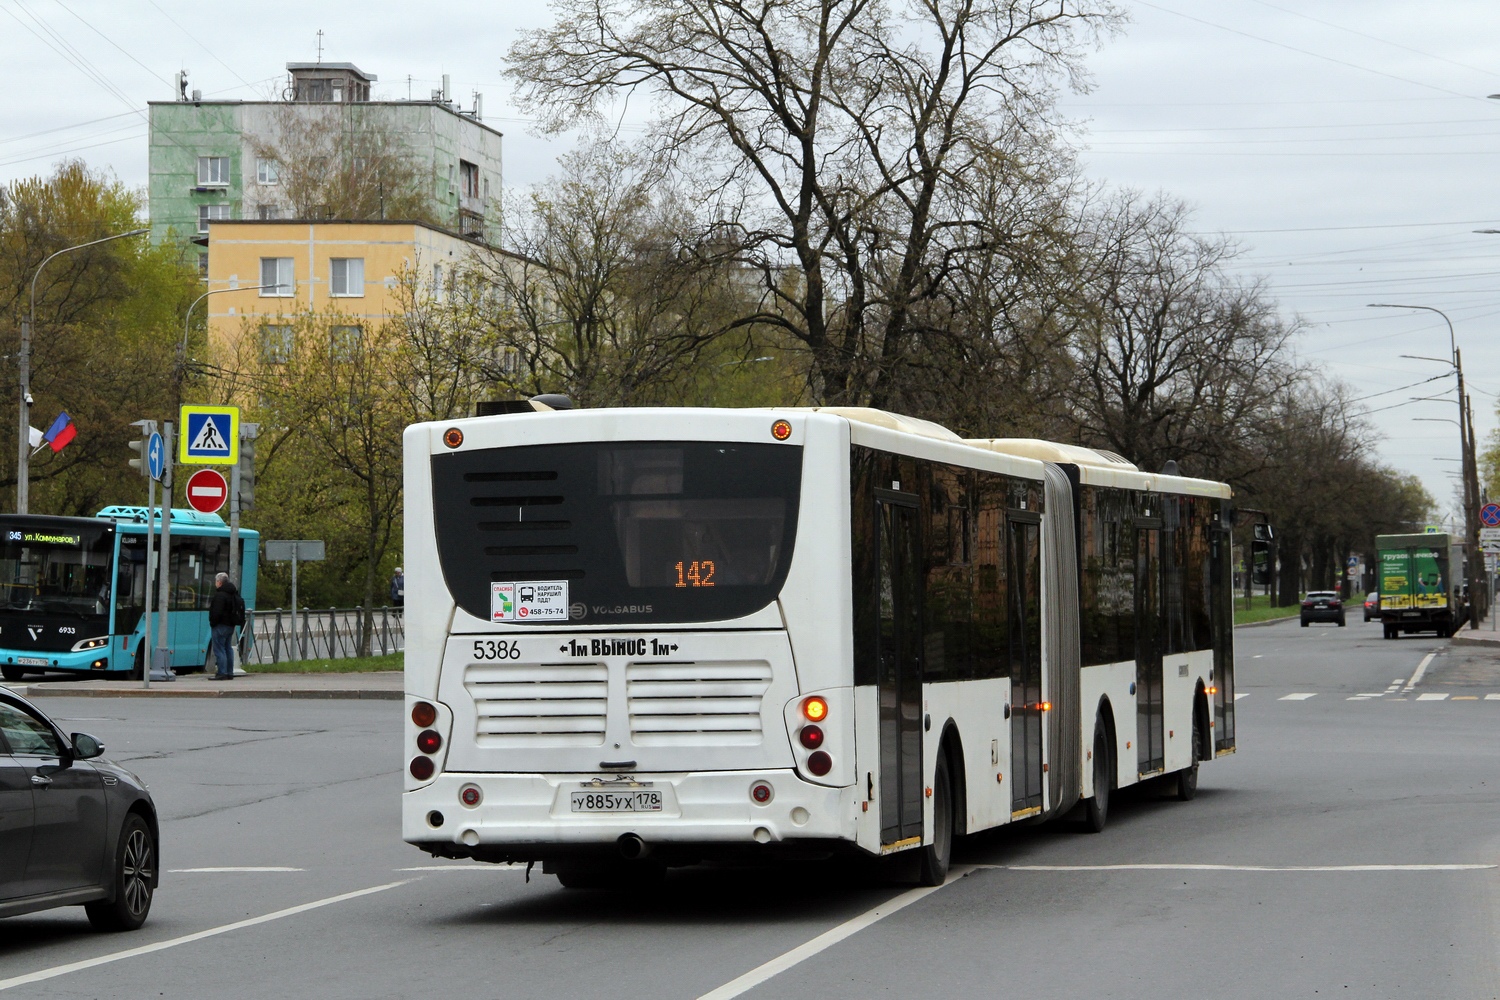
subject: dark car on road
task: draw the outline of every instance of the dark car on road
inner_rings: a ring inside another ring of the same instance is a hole
[[[1363,604],[1364,618],[1365,623],[1380,618],[1380,600],[1378,592],[1371,592],[1367,594]]]
[[[1311,591],[1306,594],[1300,609],[1300,625],[1305,628],[1313,621],[1336,623],[1340,627],[1345,626],[1345,610],[1339,594],[1335,591]]]
[[[105,747],[94,737],[81,733],[67,735],[31,702],[0,687],[0,917],[71,905],[82,905],[95,929],[130,930],[140,927],[148,915],[159,874],[157,816],[152,798],[144,783],[131,772],[101,757]]]

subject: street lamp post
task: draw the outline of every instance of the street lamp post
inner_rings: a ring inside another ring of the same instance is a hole
[[[63,254],[97,245],[114,240],[149,233],[149,228],[141,228],[64,248],[49,255],[39,264],[30,283],[30,297],[29,312],[22,322],[19,356],[19,424],[18,429],[17,514],[29,513],[29,461],[31,448],[29,430],[31,397],[29,386],[31,362],[32,336],[35,323],[36,283],[44,267],[53,259]]]
[[[1460,430],[1465,536],[1465,547],[1468,570],[1466,575],[1472,628],[1477,627],[1479,619],[1488,611],[1488,602],[1481,600],[1480,579],[1478,564],[1479,548],[1477,510],[1480,495],[1473,434],[1471,406],[1465,389],[1461,358],[1451,320],[1442,310],[1429,306],[1385,303],[1371,303],[1368,307],[1418,310],[1436,313],[1444,319],[1450,336],[1450,360],[1456,378],[1459,413],[1457,422]]]
[[[181,403],[180,396],[182,382],[185,376],[187,347],[189,338],[191,315],[197,304],[210,295],[242,291],[249,291],[270,288],[281,288],[280,284],[274,283],[253,286],[235,287],[208,290],[199,295],[189,306],[184,319],[184,334],[178,349],[174,372],[174,383],[179,397],[177,401],[180,408]]]

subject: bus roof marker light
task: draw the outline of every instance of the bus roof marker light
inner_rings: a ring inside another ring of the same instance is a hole
[[[813,696],[804,700],[802,710],[804,717],[811,722],[821,722],[827,718],[829,710],[827,700],[820,696]]]
[[[782,419],[778,419],[772,424],[771,431],[772,437],[778,441],[785,441],[789,439],[792,433],[792,427],[788,420]]]
[[[449,449],[455,449],[463,445],[464,437],[462,430],[456,427],[451,427],[444,432],[443,437],[443,442]]]

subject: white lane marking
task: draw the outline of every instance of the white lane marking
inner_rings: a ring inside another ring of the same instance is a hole
[[[1277,700],[1304,701],[1316,696],[1316,693],[1298,692],[1283,696]]]
[[[407,884],[408,880],[402,880],[314,901],[167,940],[33,972],[0,981],[0,990],[26,985],[111,963],[160,951],[269,922],[327,906],[380,892]]]
[[[166,870],[170,873],[207,873],[283,873],[304,872],[304,868],[275,866],[247,867],[208,867],[177,869]]]
[[[1236,693],[1234,697],[1234,702],[1240,700],[1249,696],[1249,693]]]
[[[1490,693],[1485,695],[1485,700],[1500,701],[1500,693]]]
[[[1488,870],[1500,867],[1496,864],[1389,864],[1276,866],[1176,863],[1156,864],[1072,865],[1035,865],[979,866],[1019,871],[1202,871],[1257,872],[1411,872]]]
[[[1416,701],[1420,702],[1425,701],[1441,701],[1446,699],[1450,696],[1446,693],[1424,693],[1417,696]]]
[[[1403,694],[1410,693],[1415,686],[1420,682],[1427,668],[1436,655],[1436,651],[1427,654],[1419,664],[1409,680],[1405,682]]]
[[[944,886],[914,888],[853,918],[701,996],[698,1000],[725,1000],[742,995],[762,983],[816,955],[890,915],[961,879],[979,866],[966,865],[953,867]]]
[[[1256,654],[1251,657],[1253,658],[1262,658],[1262,654]]]

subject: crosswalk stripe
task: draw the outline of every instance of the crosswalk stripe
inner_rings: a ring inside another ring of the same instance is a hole
[[[1304,701],[1312,698],[1316,696],[1316,692],[1298,692],[1283,696],[1277,700],[1290,701]]]
[[[1440,701],[1445,700],[1450,696],[1445,693],[1425,693],[1418,695],[1416,700],[1420,702],[1425,701]]]

